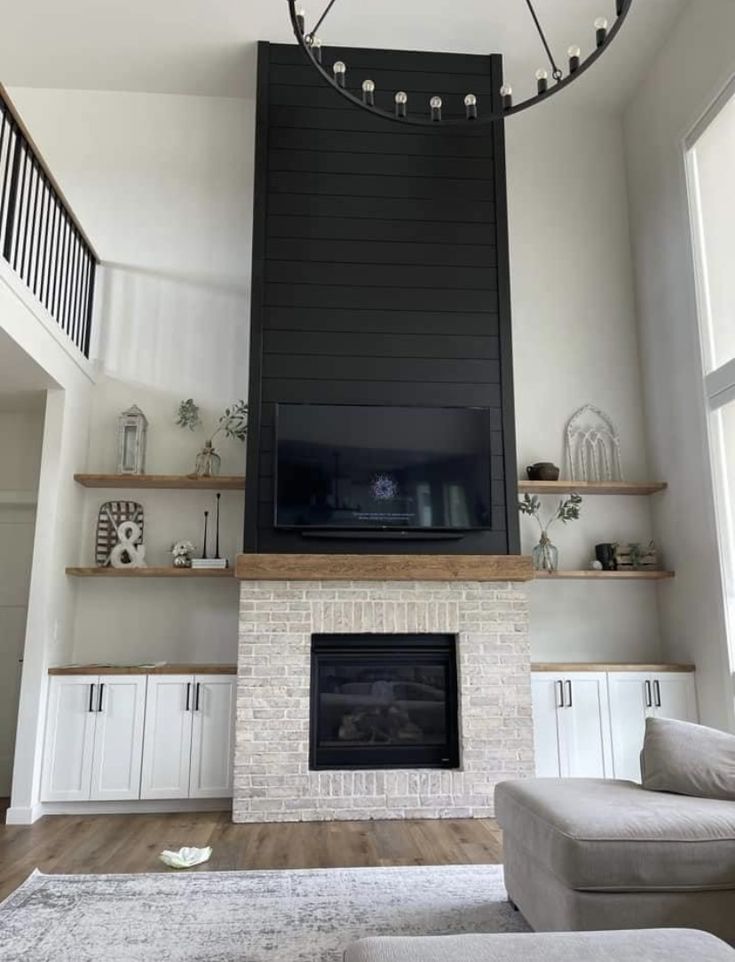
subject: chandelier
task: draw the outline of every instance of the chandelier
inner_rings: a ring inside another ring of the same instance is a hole
[[[533,26],[538,35],[550,67],[536,70],[536,94],[522,101],[514,104],[512,87],[505,82],[491,103],[485,104],[470,90],[463,96],[464,116],[442,117],[444,101],[438,94],[433,96],[418,110],[409,110],[409,95],[401,89],[394,93],[394,110],[386,110],[378,106],[375,101],[376,83],[368,77],[360,80],[354,93],[348,80],[348,66],[342,59],[325,65],[322,45],[318,32],[337,0],[328,0],[326,7],[313,26],[307,26],[306,13],[299,0],[288,0],[291,20],[296,38],[316,70],[347,101],[377,116],[409,125],[422,126],[440,125],[445,126],[491,123],[522,111],[560,92],[577,79],[599,59],[619,32],[632,6],[632,0],[615,0],[616,14],[612,27],[604,16],[594,21],[594,45],[589,53],[583,57],[581,46],[573,45],[568,48],[565,70],[554,56],[542,25],[531,0],[525,0]]]

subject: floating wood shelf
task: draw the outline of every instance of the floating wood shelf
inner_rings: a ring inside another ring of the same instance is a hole
[[[144,475],[122,474],[75,474],[74,479],[77,483],[90,488],[170,489],[195,490],[231,490],[244,491],[245,476],[191,477],[184,475]]]
[[[107,567],[66,567],[66,574],[75,577],[104,578],[179,578],[228,578],[234,581],[234,569],[198,569],[176,568],[172,567],[117,568]]]
[[[667,482],[576,482],[567,480],[551,481],[530,481],[520,480],[518,488],[520,493],[539,494],[559,494],[576,492],[582,495],[627,495],[631,496],[650,495],[664,491],[667,487]]]
[[[170,674],[177,675],[197,674],[208,675],[232,675],[237,674],[237,666],[224,664],[197,664],[161,663],[149,665],[126,665],[97,663],[89,665],[66,665],[48,668],[48,675],[166,675]]]
[[[675,575],[674,571],[646,570],[602,571],[592,569],[588,570],[562,570],[552,573],[536,571],[536,579],[561,580],[571,580],[578,579],[583,580],[594,579],[602,581],[616,581],[639,580],[658,581],[672,579]]]

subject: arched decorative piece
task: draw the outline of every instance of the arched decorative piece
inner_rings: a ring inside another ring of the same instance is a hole
[[[567,424],[565,432],[566,452],[570,480],[577,481],[603,482],[623,480],[621,464],[619,435],[612,420],[600,409],[590,404],[586,404],[573,414]]]
[[[411,112],[406,93],[402,89],[394,92],[395,111],[391,112],[375,105],[375,82],[370,78],[359,78],[356,82],[356,94],[350,90],[349,65],[338,59],[334,64],[323,64],[323,50],[318,31],[337,0],[326,0],[326,7],[314,26],[307,30],[306,15],[299,0],[287,0],[293,29],[297,40],[322,78],[350,103],[379,117],[408,125],[429,127],[466,126],[473,124],[488,124],[520,112],[560,92],[577,79],[601,57],[618,34],[631,8],[633,0],[616,0],[616,18],[609,30],[607,18],[599,17],[594,24],[596,46],[584,60],[580,48],[572,45],[568,51],[568,68],[566,74],[559,66],[553,54],[531,0],[525,0],[551,69],[551,78],[544,68],[536,72],[537,94],[514,105],[511,86],[505,83],[493,98],[493,103],[481,104],[473,92],[468,91],[463,99],[465,118],[445,117],[442,112],[442,98],[436,94],[423,106],[423,114]]]

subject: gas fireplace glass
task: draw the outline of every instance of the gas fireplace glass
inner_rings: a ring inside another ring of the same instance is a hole
[[[395,768],[456,768],[459,761],[457,710],[456,642],[453,635],[314,635],[312,641],[310,763],[313,769]]]

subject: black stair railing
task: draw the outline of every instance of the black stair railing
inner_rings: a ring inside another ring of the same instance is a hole
[[[97,255],[32,141],[4,88],[0,84],[0,254],[31,291],[79,350],[88,358],[92,323]]]

